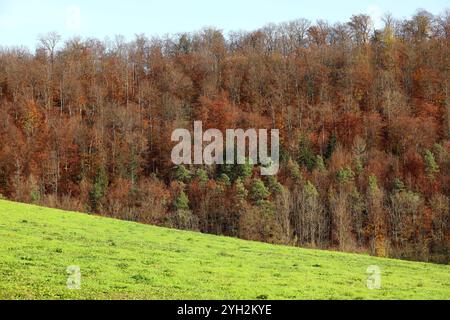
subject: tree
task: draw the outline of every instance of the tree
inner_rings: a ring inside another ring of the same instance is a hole
[[[358,45],[363,45],[368,43],[369,39],[370,32],[372,27],[372,22],[370,16],[362,14],[360,15],[353,15],[350,20],[348,24],[351,29],[352,33],[352,35]]]
[[[50,61],[50,67],[48,68],[45,95],[46,93],[46,106],[48,110],[51,105],[53,97],[53,91],[54,70],[55,54],[55,50],[57,45],[61,39],[61,36],[55,32],[51,32],[46,35],[42,36],[38,39],[41,45],[48,54]]]
[[[304,136],[300,139],[299,148],[299,163],[305,166],[309,171],[313,170],[316,163],[316,156],[313,151],[310,144],[309,140]]]
[[[423,202],[420,196],[410,191],[399,191],[390,196],[390,228],[391,238],[394,245],[395,246],[404,248],[409,245],[418,248],[418,240],[417,235],[420,234],[419,230],[422,226],[421,219],[421,214],[420,210],[422,210]]]
[[[174,175],[174,179],[180,182],[186,183],[187,181],[188,183],[191,178],[191,174],[189,170],[188,171],[184,165],[178,165],[175,169]]]
[[[449,256],[450,246],[448,241],[448,237],[450,230],[450,219],[449,200],[446,196],[439,194],[434,194],[430,202],[433,214],[432,223],[432,242],[431,246],[432,252],[438,254],[438,261],[445,263],[449,263]]]
[[[385,222],[386,222],[384,209],[383,204],[384,193],[382,189],[378,186],[378,182],[375,176],[371,175],[369,178],[369,184],[367,193],[367,208],[369,215],[369,236],[371,241],[371,245],[372,253],[378,256],[382,256],[383,257],[387,255],[386,233],[386,229]]]
[[[283,188],[282,184],[278,182],[276,177],[274,176],[267,176],[266,179],[267,186],[270,193],[275,196],[281,195],[283,192]]]
[[[55,52],[56,47],[60,41],[61,37],[58,33],[54,32],[50,32],[45,35],[42,35],[38,37],[39,42],[44,49],[49,52],[48,53],[50,58],[50,61],[53,68]]]
[[[328,223],[325,216],[325,212],[318,192],[314,185],[308,180],[304,185],[298,197],[293,200],[293,213],[295,237],[296,237],[298,243],[303,245],[320,246],[324,244],[327,239],[328,229]]]
[[[187,196],[184,191],[181,191],[179,195],[176,198],[173,205],[173,209],[176,211],[181,210],[189,210],[189,200]]]
[[[102,206],[101,201],[102,199],[105,195],[108,185],[108,177],[105,168],[101,166],[94,180],[93,187],[90,193],[91,208],[94,212],[98,212],[102,209],[101,206]]]
[[[335,133],[333,133],[330,138],[327,145],[326,150],[324,155],[325,159],[330,159],[334,152],[336,148],[337,142],[337,138]]]
[[[172,216],[174,226],[180,229],[191,230],[198,230],[198,217],[194,216],[189,206],[189,200],[184,190],[184,184],[174,183],[171,186],[173,194],[173,201],[172,206],[173,218]]]
[[[347,192],[344,187],[340,187],[338,191],[336,191],[332,188],[330,189],[329,194],[329,198],[330,212],[332,216],[332,220],[333,226],[332,232],[335,239],[333,239],[339,247],[339,249],[345,251],[353,247],[352,242],[352,218],[350,209],[349,196]]]
[[[430,150],[426,150],[424,156],[425,164],[425,168],[427,175],[431,178],[433,178],[435,174],[439,172],[439,167],[436,162],[433,154]]]
[[[249,196],[252,201],[256,204],[260,204],[270,196],[270,192],[265,185],[263,181],[259,179],[255,179],[252,183],[250,190]]]

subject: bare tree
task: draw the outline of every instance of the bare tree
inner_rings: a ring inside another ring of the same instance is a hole
[[[43,35],[39,36],[38,40],[41,45],[48,53],[50,57],[50,61],[52,66],[53,66],[54,60],[54,56],[56,47],[60,41],[61,40],[61,36],[57,33],[53,31],[54,32],[50,32],[45,35]]]
[[[368,43],[371,29],[372,29],[372,22],[370,16],[363,14],[359,15],[353,15],[351,18],[350,22],[348,24],[351,29],[352,33],[352,35],[354,39],[358,45],[362,45]]]

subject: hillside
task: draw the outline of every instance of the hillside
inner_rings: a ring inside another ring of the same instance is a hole
[[[217,28],[215,19],[204,29],[161,36],[145,34],[145,29],[135,29],[131,38],[109,36],[96,39],[94,34],[64,40],[58,32],[41,32],[35,48],[6,46],[0,38],[0,194],[10,200],[85,212],[148,224],[276,244],[294,243],[300,247],[362,252],[416,261],[449,262],[450,252],[450,106],[449,73],[450,13],[420,10],[409,16],[390,16],[375,29],[370,17],[353,9],[341,21],[328,21],[321,15],[312,21],[296,15],[310,11],[291,11],[293,20],[275,21],[243,31]],[[261,171],[262,150],[269,151],[277,175],[264,176]],[[244,134],[252,139],[232,138],[232,132]],[[275,1],[271,1],[275,11],[282,9]]]
[[[4,201],[0,201],[0,299],[262,299],[446,299],[450,298],[450,266],[383,259],[368,256],[302,249],[251,242],[235,239],[160,228],[140,224]],[[382,286],[380,290],[369,290],[366,285],[367,275],[366,270],[369,265],[379,265],[382,275]],[[80,266],[82,276],[80,290],[68,290],[66,268],[72,265]]]

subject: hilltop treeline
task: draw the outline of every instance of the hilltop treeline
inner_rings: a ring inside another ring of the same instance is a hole
[[[0,50],[0,194],[9,199],[107,215],[117,218],[275,243],[361,252],[400,258],[448,262],[450,242],[449,202],[450,130],[449,54],[450,12],[437,16],[420,10],[410,19],[400,20],[385,15],[383,28],[375,30],[368,16],[355,14],[348,23],[329,24],[323,21],[312,23],[303,19],[277,25],[269,25],[253,32],[223,33],[215,29],[150,39],[140,35],[128,43],[120,36],[111,41],[74,38],[63,43],[55,32],[41,37],[34,54],[25,48],[4,48]],[[249,165],[225,166],[174,166],[171,162],[171,133],[176,128],[192,128],[194,121],[203,121],[204,128],[279,128],[281,137],[281,169],[276,177],[260,177],[258,168]]]

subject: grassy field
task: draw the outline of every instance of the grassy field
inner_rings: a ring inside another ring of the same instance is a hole
[[[0,201],[0,299],[450,299],[450,266],[382,259],[368,256],[285,247],[167,229],[87,215],[4,201]],[[369,265],[378,265],[381,270],[382,281],[380,290],[368,290],[366,283],[368,275],[366,271]],[[78,265],[81,271],[81,290],[70,290],[67,286],[67,266]]]

